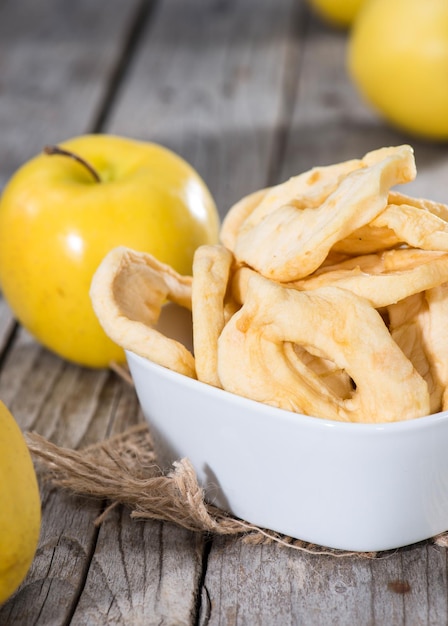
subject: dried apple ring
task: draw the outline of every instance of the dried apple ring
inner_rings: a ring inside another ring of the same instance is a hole
[[[231,290],[233,297],[239,304],[243,304],[244,302],[247,291],[248,283],[251,277],[259,274],[253,270],[247,267],[239,267],[234,271],[231,281]]]
[[[346,237],[355,230],[369,223],[386,208],[389,190],[394,185],[408,182],[415,177],[415,164],[412,148],[406,145],[378,152],[385,157],[376,162],[372,156],[372,165],[353,171],[343,178],[335,191],[317,208],[298,208],[291,204],[281,206],[266,214],[262,220],[251,227],[248,219],[243,225],[236,239],[234,253],[239,262],[249,265],[265,276],[281,282],[287,282],[300,279],[310,274],[320,266],[336,242]]]
[[[396,342],[426,381],[430,392],[432,413],[448,409],[448,361],[446,357],[448,350],[448,282],[421,293],[416,294],[389,307],[388,312],[391,335]]]
[[[427,250],[448,250],[448,206],[444,204],[425,199],[411,197],[391,190],[388,199],[388,205],[384,211],[369,224],[355,231],[346,238],[336,243],[332,250],[343,253],[359,255],[373,253],[392,248],[404,243]]]
[[[394,204],[399,205],[406,204],[426,211],[440,218],[445,221],[448,221],[448,205],[424,198],[418,198],[406,195],[395,190],[391,190],[388,201],[389,204]]]
[[[424,209],[406,204],[389,204],[383,212],[371,222],[371,226],[376,227],[383,227],[393,231],[398,241],[405,243],[413,247],[420,248],[426,250],[433,250],[448,251],[448,222],[436,215]]]
[[[256,191],[244,197],[232,206],[227,213],[223,221],[220,232],[220,238],[222,243],[231,250],[234,249],[236,238],[242,227],[251,228],[261,221],[267,214],[286,204],[291,204],[300,209],[319,206],[336,188],[342,179],[352,171],[371,165],[389,154],[395,148],[382,148],[368,153],[361,159],[354,159],[331,165],[314,167],[277,185]]]
[[[197,378],[201,381],[217,387],[221,387],[217,371],[217,350],[218,338],[225,324],[225,299],[233,257],[232,252],[223,246],[215,245],[203,245],[196,250],[193,263],[192,303],[193,323],[193,340]]]
[[[357,256],[367,254],[378,253],[396,247],[401,243],[395,232],[391,228],[374,226],[372,224],[368,224],[351,233],[351,234],[336,243],[331,250],[332,253],[337,253]]]
[[[123,247],[116,247],[104,258],[93,277],[90,294],[94,310],[106,334],[121,347],[165,367],[193,378],[196,377],[194,358],[190,351],[182,344],[176,340],[166,336],[154,328],[157,323],[164,304],[169,301],[191,310],[191,291],[192,277],[182,276],[169,266],[158,261],[150,254],[136,251]]]
[[[288,283],[288,286],[303,290],[309,290],[331,285],[347,289],[358,295],[367,299],[374,308],[378,308],[387,306],[414,294],[437,286],[448,281],[448,254],[444,252],[430,251],[408,248],[386,251],[380,254],[364,255],[344,261],[336,265],[327,267],[300,281]]]
[[[274,406],[314,416],[348,422],[387,422],[410,419],[429,413],[429,395],[426,383],[393,340],[379,313],[363,299],[343,289],[328,287],[306,292],[289,289],[253,274],[248,281],[244,304],[223,329],[218,344],[218,371],[221,382],[225,390]],[[295,343],[314,355],[334,362],[339,370],[344,370],[355,383],[351,397],[342,397],[334,392],[300,357],[292,348]]]
[[[315,167],[280,184],[250,194],[231,207],[223,221],[221,229],[221,240],[228,248],[233,250],[238,233],[242,229],[252,228],[262,220],[268,214],[286,204],[292,204],[298,209],[309,207],[317,207],[335,190],[341,179],[351,172],[364,166],[363,160],[355,159],[346,162],[325,166]]]
[[[443,389],[442,394],[442,402],[439,410],[448,411],[448,361],[447,357],[448,351],[448,282],[425,292],[425,298],[428,304],[429,316],[428,322],[424,327],[424,339],[432,369],[434,373],[434,377]]]
[[[242,225],[247,218],[260,203],[268,191],[268,189],[261,189],[250,194],[244,197],[231,207],[224,219],[220,231],[220,240],[229,250],[233,250],[235,243],[236,237]]]
[[[361,159],[354,159],[330,165],[314,167],[307,171],[291,178],[282,183],[250,194],[232,206],[224,219],[221,229],[221,242],[233,251],[238,232],[242,229],[252,228],[268,214],[286,204],[291,204],[298,209],[315,208],[322,204],[337,187],[341,180],[350,173],[358,169],[372,165],[382,159],[395,150],[395,148],[382,148],[368,153]]]

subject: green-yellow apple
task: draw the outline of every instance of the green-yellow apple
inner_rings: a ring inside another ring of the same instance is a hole
[[[361,97],[389,123],[407,134],[431,141],[447,142],[448,136],[448,0],[368,0],[359,13],[348,38],[347,67],[351,78]]]
[[[116,136],[99,134],[76,137],[57,146],[74,157],[48,150],[28,161],[11,177],[0,199],[0,287],[16,318],[39,342],[65,359],[90,367],[104,367],[124,360],[123,351],[106,336],[94,314],[89,295],[91,279],[100,262],[111,249],[119,245],[150,253],[183,274],[190,274],[194,251],[201,244],[218,242],[219,218],[214,201],[205,183],[194,169],[179,156],[159,145]]]
[[[0,402],[0,553],[0,605],[4,603],[15,591],[24,579],[33,561],[38,544],[41,525],[41,502],[38,482],[31,456],[24,437],[16,421],[4,404]]]

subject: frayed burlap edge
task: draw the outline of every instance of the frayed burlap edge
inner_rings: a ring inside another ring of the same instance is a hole
[[[356,556],[364,558],[377,558],[379,553],[363,553],[329,549],[279,534],[231,516],[224,511],[206,502],[203,490],[198,483],[194,469],[188,459],[182,459],[175,462],[170,472],[164,474],[158,466],[149,430],[146,425],[139,425],[106,440],[78,451],[57,446],[36,433],[26,433],[27,444],[41,470],[43,479],[74,494],[99,499],[111,503],[96,521],[99,525],[115,505],[121,504],[131,509],[131,517],[137,519],[150,519],[171,522],[191,531],[220,535],[239,536],[247,543],[256,544],[276,543],[283,546],[313,554],[337,556]],[[448,532],[433,539],[435,543],[443,547],[448,547]]]

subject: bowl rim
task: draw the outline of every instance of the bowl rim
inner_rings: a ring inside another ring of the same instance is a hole
[[[448,410],[424,416],[393,422],[366,423],[362,422],[344,422],[316,416],[310,416],[265,404],[259,401],[244,397],[216,387],[169,369],[131,351],[125,350],[127,359],[134,360],[141,366],[148,370],[152,370],[176,383],[193,390],[199,389],[206,395],[219,398],[224,398],[231,404],[236,404],[241,408],[247,407],[283,421],[292,422],[297,426],[301,425],[308,428],[321,429],[331,429],[342,434],[346,433],[370,435],[374,433],[379,434],[406,433],[430,429],[441,423],[448,421]]]

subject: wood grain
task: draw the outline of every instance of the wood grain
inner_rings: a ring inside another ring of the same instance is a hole
[[[249,624],[253,626],[291,626],[297,624],[312,626],[332,625],[343,626],[381,624],[447,624],[447,607],[445,594],[441,590],[446,588],[446,551],[428,543],[381,555],[377,558],[319,556],[275,545],[249,546],[240,541],[217,540],[209,557],[205,583],[211,602],[211,616],[209,626],[220,625]]]
[[[164,144],[189,160],[206,180],[217,202],[221,215],[225,214],[231,205],[242,196],[267,184],[278,133],[284,122],[284,85],[293,37],[300,4],[289,0],[246,0],[242,2],[211,0],[205,3],[200,0],[173,0],[160,4],[152,22],[148,24],[143,43],[118,95],[116,106],[111,114],[108,131],[138,137]]]
[[[26,0],[22,2],[2,2],[0,6],[0,127],[3,131],[0,146],[0,188],[20,165],[43,149],[46,144],[56,143],[93,129],[110,82],[121,57],[135,14],[139,7],[139,0],[132,0],[124,3],[119,0],[112,0],[107,3],[107,11],[101,0],[80,0],[74,3],[46,0],[40,4]]]
[[[15,169],[44,145],[86,132],[95,126],[104,93],[110,93],[110,82],[128,45],[128,30],[141,11],[140,2],[110,2],[106,12],[101,2],[80,2],[63,8],[51,1],[38,8],[30,1],[21,3],[3,3],[0,9],[0,53],[2,60],[0,99],[0,121],[5,130],[0,148],[0,182],[4,183]],[[83,620],[90,614],[89,589],[95,598],[108,598],[107,590],[118,595],[124,585],[132,604],[120,610],[125,621],[127,612],[135,616],[139,610],[132,606],[141,590],[140,568],[135,567],[133,576],[117,569],[116,586],[97,576],[99,565],[113,570],[119,556],[124,557],[131,569],[140,555],[145,554],[143,565],[159,583],[158,611],[166,614],[167,588],[180,577],[168,568],[161,571],[160,556],[151,560],[150,555],[177,554],[176,547],[190,540],[191,548],[184,553],[185,571],[181,574],[191,593],[182,595],[177,613],[187,624],[196,606],[196,590],[201,561],[201,541],[189,538],[181,530],[157,522],[138,525],[123,511],[116,511],[105,521],[106,529],[115,528],[111,533],[95,527],[94,521],[107,504],[74,497],[42,484],[42,531],[38,550],[29,574],[15,596],[0,609],[0,624],[64,624],[80,618],[82,623],[101,623],[107,612],[95,610],[93,617]],[[0,375],[0,397],[13,413],[23,430],[35,430],[60,445],[77,448],[93,443],[142,420],[134,390],[111,372],[84,369],[66,362],[39,346],[25,330],[19,329],[11,343],[16,325],[8,306],[0,299],[0,353],[2,357]],[[142,553],[142,536],[148,537]]]
[[[202,550],[203,542],[200,536],[165,523],[155,522],[137,522],[129,519],[129,510],[115,509],[102,525],[83,591],[73,618],[73,624],[109,623],[114,624],[176,624],[186,626],[194,623],[202,561]]]

